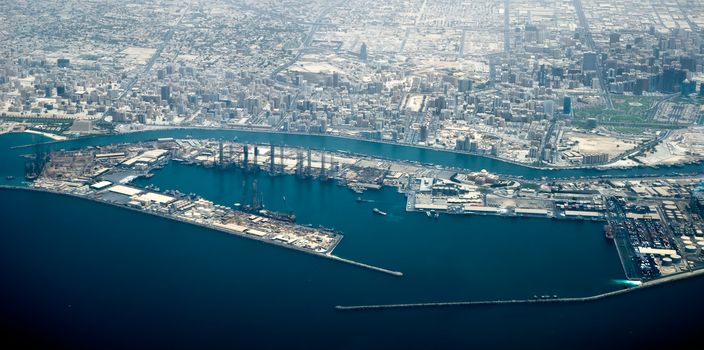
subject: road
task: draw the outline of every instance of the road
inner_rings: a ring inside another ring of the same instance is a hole
[[[123,88],[123,92],[114,100],[118,101],[120,100],[129,93],[140,77],[149,73],[154,64],[158,59],[166,46],[169,43],[173,36],[175,29],[180,23],[183,19],[190,8],[191,4],[190,1],[182,11],[181,14],[171,27],[164,35],[161,43],[157,48],[155,52],[148,61],[143,70],[139,73]]]
[[[290,60],[286,63],[274,70],[271,74],[271,77],[274,81],[278,74],[287,69],[298,61],[305,51],[311,44],[314,36],[321,26],[322,20],[329,12],[342,3],[342,1],[338,1],[328,5],[327,7],[323,8],[313,21],[310,29],[303,42],[299,47],[296,55]]]
[[[607,89],[607,86],[604,78],[604,74],[602,66],[601,57],[599,50],[592,37],[588,22],[583,10],[581,0],[573,0],[575,8],[580,24],[580,26],[584,28],[586,45],[590,48],[589,49],[597,53],[597,74],[599,82],[599,89],[603,99],[606,103],[609,109],[613,109],[613,103],[610,95]]]

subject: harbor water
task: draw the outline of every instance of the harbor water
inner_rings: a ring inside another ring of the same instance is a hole
[[[299,224],[324,225],[346,234],[335,255],[403,272],[400,278],[274,246],[112,206],[66,196],[18,190],[0,190],[2,230],[0,238],[0,321],[7,334],[29,343],[82,347],[123,348],[170,347],[231,348],[252,347],[415,348],[520,347],[537,344],[549,348],[609,346],[662,343],[683,345],[697,336],[695,319],[704,309],[697,292],[704,286],[704,279],[694,279],[586,304],[392,310],[365,312],[338,312],[334,305],[350,305],[528,298],[534,295],[585,296],[622,288],[623,273],[614,246],[604,239],[599,223],[543,219],[442,215],[435,221],[420,213],[406,213],[404,196],[389,187],[361,195],[372,202],[356,202],[357,194],[332,182],[246,172],[236,169],[211,169],[171,162],[149,179],[138,179],[137,184],[196,193],[223,205],[252,201],[252,183],[256,180],[259,198],[268,209],[295,212]],[[24,134],[0,135],[0,171],[6,184],[21,185],[24,160],[18,156],[32,150],[8,148],[40,140],[36,136]],[[144,137],[144,133],[51,144],[60,148],[129,141]],[[329,149],[357,146],[350,140],[335,139],[317,147]],[[292,145],[310,138],[298,135],[275,135],[275,141]],[[375,153],[365,147],[379,147],[382,154],[391,145],[360,143],[357,153]],[[401,148],[389,151],[422,157],[428,150]],[[678,338],[661,331],[665,320],[677,328]],[[498,162],[511,171],[538,171]],[[464,156],[467,162],[497,162]],[[386,212],[387,217],[372,214],[374,206]],[[461,156],[441,153],[448,161]],[[442,158],[431,153],[433,159],[413,159],[426,162]],[[576,335],[587,340],[574,344]]]

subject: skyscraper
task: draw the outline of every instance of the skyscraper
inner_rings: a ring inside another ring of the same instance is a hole
[[[582,70],[587,71],[595,71],[597,68],[597,54],[594,52],[586,52],[583,54],[582,65]]]
[[[170,86],[169,86],[166,85],[161,87],[161,99],[164,100],[169,101],[171,98],[171,91]]]
[[[508,54],[510,50],[510,42],[509,35],[510,37],[509,28],[510,23],[509,6],[509,0],[504,0],[504,24],[503,22],[504,28],[503,34],[504,42],[504,54],[508,55]]]
[[[360,60],[365,61],[367,60],[368,56],[367,47],[366,43],[362,43],[360,48],[360,52],[359,54]]]
[[[571,97],[567,95],[566,94],[563,98],[563,114],[567,115],[571,114]]]
[[[57,59],[57,66],[60,68],[68,68],[70,65],[70,59],[64,58],[61,58]]]
[[[458,79],[458,91],[461,92],[468,92],[472,90],[472,80],[466,79]]]

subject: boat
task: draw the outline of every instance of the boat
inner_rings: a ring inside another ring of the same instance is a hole
[[[295,214],[289,213],[285,213],[267,210],[266,209],[262,209],[257,212],[257,214],[272,219],[293,223],[297,220]]]
[[[376,214],[384,216],[388,215],[386,214],[388,213],[384,212],[377,208],[373,208],[372,211]]]
[[[241,203],[234,203],[235,209],[248,213],[262,216],[271,219],[287,222],[293,223],[297,220],[295,214],[291,213],[280,212],[274,211],[269,210],[262,207],[254,207],[250,205],[241,205]]]
[[[365,199],[361,197],[357,197],[356,200],[356,202],[361,202],[370,203],[375,201],[369,199]]]
[[[606,239],[612,240],[614,239],[613,230],[612,226],[608,224],[606,225],[604,225],[604,235]]]
[[[360,194],[364,193],[364,188],[359,186],[351,186],[350,188],[356,193]]]
[[[16,179],[15,178],[15,177],[11,175],[7,175],[5,179],[9,181],[12,180]]]
[[[439,218],[439,213],[434,210],[431,210],[426,212],[426,215],[430,218],[436,219]]]

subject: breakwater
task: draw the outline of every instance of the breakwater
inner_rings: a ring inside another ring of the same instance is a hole
[[[640,285],[626,289],[618,290],[590,296],[582,297],[559,298],[545,299],[518,299],[496,300],[444,302],[408,303],[392,304],[357,305],[351,306],[336,305],[335,309],[342,311],[362,311],[392,309],[415,308],[458,307],[482,306],[495,305],[557,304],[574,303],[582,303],[598,301],[603,299],[634,292],[643,289],[698,276],[704,274],[704,269],[680,273],[645,282]]]

